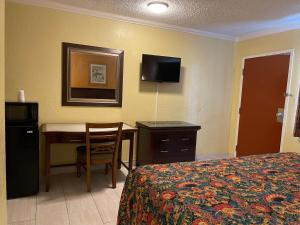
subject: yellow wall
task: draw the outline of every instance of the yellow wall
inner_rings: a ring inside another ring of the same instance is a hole
[[[4,67],[5,69],[4,60],[4,37],[5,39],[4,30],[4,22],[5,6],[5,2],[4,0],[0,0],[0,225],[5,225],[6,223],[6,189],[5,168],[5,151],[4,144],[5,140],[4,135],[4,84],[4,71],[5,73]]]
[[[156,84],[140,82],[140,61],[143,53],[182,57],[182,78],[180,84],[159,84],[158,113],[157,120],[183,120],[200,124],[203,128],[198,134],[197,153],[222,153],[227,152],[229,132],[233,55],[233,42],[221,40],[168,30],[128,23],[104,19],[49,9],[12,3],[7,3],[6,17],[6,100],[16,100],[18,89],[24,89],[28,101],[38,101],[40,105],[40,123],[51,122],[115,121],[121,120],[133,125],[138,121],[155,119],[156,99]],[[70,42],[124,50],[125,54],[123,90],[123,108],[82,107],[61,107],[61,42]],[[55,146],[53,157],[53,162],[73,162],[74,156],[62,146]]]
[[[300,140],[294,137],[293,136],[297,104],[297,99],[299,91],[300,79],[300,53],[299,55],[300,47],[300,30],[291,31],[243,41],[236,44],[235,49],[235,71],[233,89],[233,95],[231,121],[230,139],[229,144],[229,150],[230,154],[234,154],[236,132],[237,130],[237,121],[240,90],[241,74],[242,63],[244,57],[274,52],[291,49],[295,49],[295,54],[293,60],[293,67],[290,92],[294,95],[290,99],[288,106],[286,129],[283,140],[283,146],[282,150],[286,152],[300,152]]]

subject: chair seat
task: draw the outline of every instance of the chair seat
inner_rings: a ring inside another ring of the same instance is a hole
[[[91,147],[91,155],[93,159],[111,159],[112,161],[113,155],[113,151],[109,150],[111,149],[104,150],[106,149],[100,150],[102,151],[93,152],[95,148]],[[77,152],[83,156],[85,159],[86,153],[86,146],[80,146],[78,147],[77,148]]]
[[[91,154],[104,154],[113,153],[113,151],[114,143],[112,142],[105,142],[103,143],[93,144],[91,147]],[[86,152],[86,146],[84,145],[85,146],[81,146],[77,147],[77,151],[82,152]]]
[[[86,146],[78,146],[77,149],[77,151],[82,152],[86,152]]]

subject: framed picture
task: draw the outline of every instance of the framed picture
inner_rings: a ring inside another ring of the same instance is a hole
[[[90,67],[90,83],[93,84],[106,84],[106,75],[107,77],[106,70],[106,65],[96,64],[91,64]]]
[[[62,61],[62,106],[77,106],[122,107],[122,97],[123,75],[123,65],[124,51],[122,50],[76,44],[63,42],[62,47],[63,56]]]

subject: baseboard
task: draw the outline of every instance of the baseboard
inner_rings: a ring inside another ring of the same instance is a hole
[[[51,174],[54,175],[68,173],[75,173],[76,171],[76,166],[65,166],[63,167],[57,167],[51,168]]]
[[[221,159],[229,158],[230,157],[229,154],[225,153],[215,153],[211,154],[197,154],[196,157],[196,161],[214,160]]]
[[[75,174],[77,171],[75,166],[65,166],[61,167],[55,167],[51,168],[51,175],[69,174]],[[91,168],[91,171],[103,171],[104,174],[105,167],[104,163],[103,165],[96,165]],[[44,171],[45,170],[40,171],[40,184],[44,184],[45,180]]]
[[[55,167],[51,168],[51,175],[55,175],[69,173],[75,173],[76,171],[76,166],[64,166],[62,167]],[[91,167],[92,172],[93,171],[98,170],[103,170],[105,169],[105,165],[103,164],[98,164],[100,165],[95,165]],[[42,178],[43,175],[43,171],[40,172]],[[126,161],[124,162],[123,160],[124,163],[128,164],[128,162]],[[135,166],[135,162],[134,160],[134,164]]]
[[[211,154],[197,154],[196,157],[196,161],[214,160],[219,159],[229,158],[230,157],[229,154],[219,153],[215,153]],[[62,167],[57,167],[51,168],[51,175],[55,175],[69,173],[75,173],[76,171],[76,167],[74,166],[66,166]],[[105,169],[105,165],[104,164],[102,165],[96,165],[91,168],[92,171],[99,170],[103,170]],[[41,171],[41,179],[43,176],[43,171]],[[128,164],[128,161],[123,162],[127,164]],[[134,159],[134,166],[136,161]]]

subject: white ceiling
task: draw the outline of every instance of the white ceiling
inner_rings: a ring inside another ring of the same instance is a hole
[[[152,0],[12,0],[19,2],[36,4],[65,9],[69,7],[78,11],[82,9],[85,13],[90,12],[91,14],[98,15],[97,13],[101,13],[107,17],[111,16],[115,18],[124,19],[130,21],[142,22],[150,24],[185,30],[198,33],[205,33],[230,39],[244,38],[257,35],[296,28],[300,28],[300,0],[160,0],[169,4],[169,8],[167,12],[158,15],[151,13],[147,8],[147,4]]]

